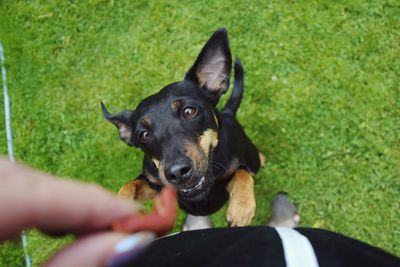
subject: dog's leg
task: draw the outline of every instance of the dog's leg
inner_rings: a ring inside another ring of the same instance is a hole
[[[148,179],[144,179],[141,177],[138,178],[130,181],[121,187],[118,193],[118,197],[133,200],[133,199],[138,200],[145,200],[152,199],[157,194],[156,190],[150,187]]]
[[[228,185],[228,191],[230,195],[230,200],[226,216],[228,223],[232,226],[245,226],[250,224],[255,214],[256,206],[253,187],[254,185],[253,177],[251,175],[247,170],[239,169],[235,171],[232,179]]]

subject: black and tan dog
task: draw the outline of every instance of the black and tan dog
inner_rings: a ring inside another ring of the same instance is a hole
[[[226,29],[220,29],[213,34],[205,45],[183,80],[166,86],[157,93],[143,100],[135,110],[126,110],[111,116],[102,102],[102,109],[104,117],[118,127],[121,139],[131,146],[140,147],[144,152],[143,172],[140,176],[124,185],[120,190],[119,196],[141,200],[151,198],[165,185],[171,185],[177,190],[180,207],[190,215],[208,215],[217,211],[229,199],[227,214],[227,222],[233,226],[249,225],[254,217],[256,206],[253,189],[253,178],[264,160],[237,121],[235,115],[242,97],[244,76],[242,66],[237,58],[235,65],[235,78],[233,92],[222,111],[217,111],[216,106],[220,98],[229,88],[232,62]]]

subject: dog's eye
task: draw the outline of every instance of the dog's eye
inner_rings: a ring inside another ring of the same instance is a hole
[[[143,131],[141,132],[140,132],[138,137],[141,142],[144,143],[148,143],[150,140],[150,133],[147,131]]]
[[[182,114],[183,118],[188,119],[194,118],[197,113],[197,109],[195,107],[187,106],[189,107],[185,107]]]

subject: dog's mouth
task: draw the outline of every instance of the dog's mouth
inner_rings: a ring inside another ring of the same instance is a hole
[[[183,188],[182,187],[181,192],[185,194],[190,194],[198,190],[201,190],[203,185],[205,184],[205,176],[202,176],[198,182],[198,183],[193,185],[193,186],[185,188]]]
[[[205,176],[201,176],[200,178],[196,179],[189,179],[192,180],[178,187],[178,193],[182,199],[189,201],[196,201],[204,199],[210,191],[213,184],[213,181],[209,178]]]

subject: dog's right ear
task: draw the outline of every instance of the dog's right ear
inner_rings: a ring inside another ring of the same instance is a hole
[[[135,124],[135,112],[131,110],[125,110],[118,113],[114,115],[110,114],[106,108],[103,102],[101,102],[101,106],[103,115],[105,119],[106,119],[112,123],[118,128],[120,137],[122,140],[130,146],[136,146],[132,132]]]
[[[222,94],[223,94],[228,90],[232,64],[231,54],[228,39],[228,34],[226,29],[220,29],[213,33],[213,34],[204,46],[193,65],[186,74],[185,79],[195,83],[207,93],[216,104]]]

